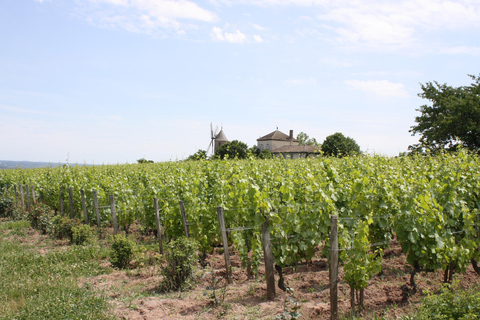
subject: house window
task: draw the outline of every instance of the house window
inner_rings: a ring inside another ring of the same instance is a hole
[[[269,150],[270,150],[270,145],[268,144],[266,144],[266,149]]]

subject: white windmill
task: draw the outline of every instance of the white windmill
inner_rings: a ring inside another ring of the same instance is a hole
[[[216,126],[215,130],[213,130],[213,126],[211,122],[210,126],[211,134],[211,140],[209,145],[207,149],[207,155],[210,151],[212,155],[213,154],[215,153],[218,147],[228,142],[228,139],[227,139],[222,127],[220,131],[218,133],[218,126]]]

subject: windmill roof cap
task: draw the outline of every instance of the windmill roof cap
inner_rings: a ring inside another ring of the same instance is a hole
[[[218,141],[228,141],[228,140],[223,130],[223,129],[216,135],[215,140]]]
[[[290,136],[278,130],[276,130],[264,136],[257,139],[257,141],[273,140],[286,141],[290,141]],[[296,142],[299,140],[293,139],[292,140],[292,141]]]

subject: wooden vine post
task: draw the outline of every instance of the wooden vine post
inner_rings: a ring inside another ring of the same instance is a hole
[[[187,221],[186,214],[183,201],[180,200],[179,202],[182,218],[184,229],[185,234],[188,239],[190,237],[189,232],[188,224]]]
[[[15,200],[15,204],[18,204],[18,198],[17,185],[14,185]]]
[[[21,207],[23,210],[25,207],[24,195],[23,190],[23,185],[20,184],[19,187],[20,191]]]
[[[338,269],[338,258],[339,254],[338,247],[338,236],[337,223],[338,219],[336,215],[331,215],[331,225],[330,248],[330,266],[329,271],[330,293],[330,302],[331,320],[337,320],[338,318]]]
[[[59,189],[60,195],[60,199],[59,197],[60,203],[60,211],[62,216],[64,216],[64,209],[63,192],[63,187],[60,187],[60,191]]]
[[[114,196],[112,193],[110,196],[110,203],[112,218],[113,222],[114,232],[115,235],[119,233],[119,228],[117,222],[116,210]]]
[[[270,236],[270,232],[268,229],[268,219],[269,218],[265,217],[265,221],[262,225],[261,229],[262,235],[262,244],[264,253],[265,271],[267,286],[267,299],[273,300],[276,294],[275,289],[275,282],[273,260],[273,256]]]
[[[36,202],[36,196],[34,186],[31,186],[31,190],[32,196],[31,194],[32,198],[33,204],[35,207],[37,203]]]
[[[97,221],[97,227],[99,234],[100,239],[102,235],[101,228],[101,224],[99,212],[99,209],[97,195],[96,189],[92,191],[92,196],[94,205],[94,209]]]
[[[6,198],[7,194],[8,185],[5,185],[4,188],[4,195]]]
[[[228,283],[232,283],[232,272],[230,259],[228,247],[228,240],[227,238],[225,225],[223,208],[219,206],[217,208],[217,213],[219,221],[221,235],[223,244],[225,261],[226,271],[226,278]]]
[[[30,213],[31,207],[30,194],[29,185],[25,185],[26,197],[27,211],[29,211]]]
[[[73,189],[71,186],[68,190],[69,194],[69,200],[70,214],[70,218],[73,219],[75,218],[74,206],[73,195]]]
[[[160,220],[159,213],[158,198],[156,197],[154,197],[154,207],[156,220],[157,232],[157,236],[159,243],[159,250],[160,254],[163,254],[163,249],[162,232],[162,228]]]
[[[82,210],[84,215],[85,223],[86,224],[88,225],[89,223],[88,218],[88,214],[86,204],[85,193],[83,189],[82,188],[81,192]]]

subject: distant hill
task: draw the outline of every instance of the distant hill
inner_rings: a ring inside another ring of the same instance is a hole
[[[31,168],[52,167],[60,166],[63,164],[59,163],[40,162],[22,161],[14,161],[0,160],[0,169],[15,169],[20,167],[26,169]]]

